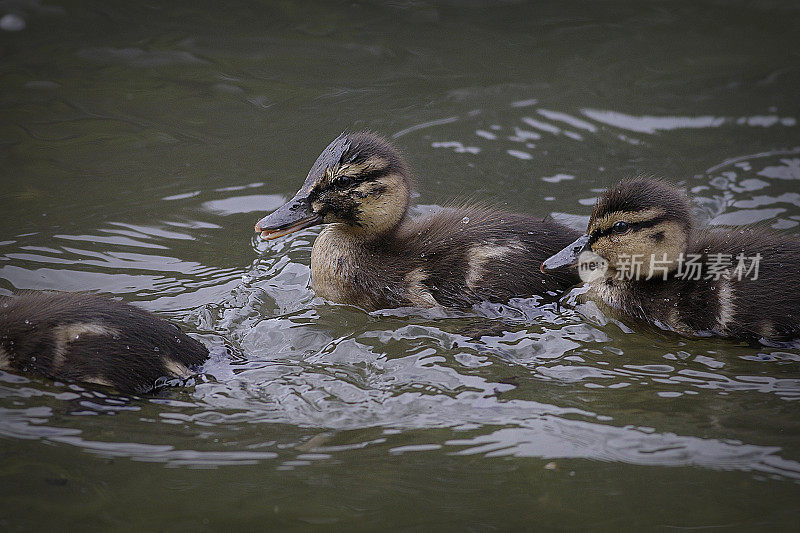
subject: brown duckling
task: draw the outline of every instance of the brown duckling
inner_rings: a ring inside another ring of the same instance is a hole
[[[313,289],[318,295],[335,302],[357,305],[367,309],[407,306],[428,307],[443,306],[464,307],[483,301],[505,301],[513,297],[552,296],[577,282],[576,272],[541,274],[538,268],[540,262],[573,240],[579,233],[553,221],[504,212],[484,206],[449,208],[430,216],[412,220],[408,215],[412,181],[409,167],[395,147],[380,136],[367,132],[341,134],[319,156],[298,193],[289,202],[258,222],[255,227],[263,239],[272,239],[315,225],[326,225],[313,244],[311,263]]]
[[[714,335],[745,340],[791,340],[800,336],[800,241],[756,228],[697,229],[692,218],[690,201],[684,192],[663,181],[651,179],[636,179],[623,182],[603,193],[595,205],[586,234],[544,262],[541,268],[543,272],[559,271],[576,266],[589,289],[585,295],[626,315],[660,327],[691,335]]]
[[[27,292],[15,297],[0,298],[0,370],[31,372],[58,380],[83,382],[107,386],[125,393],[140,393],[152,390],[160,377],[185,378],[190,375],[190,368],[202,364],[209,355],[207,348],[181,331],[177,326],[136,307],[96,295],[76,293]]]

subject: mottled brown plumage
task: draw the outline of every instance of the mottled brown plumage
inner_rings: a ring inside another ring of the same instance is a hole
[[[586,281],[590,289],[587,296],[605,304],[623,314],[663,328],[691,335],[715,335],[746,340],[788,340],[800,337],[800,244],[795,238],[753,228],[697,229],[692,219],[690,199],[681,191],[663,180],[638,179],[623,182],[605,192],[597,201],[586,234],[542,264],[542,271],[555,271],[576,266],[580,255],[590,250],[607,261],[608,270],[596,270],[595,279]],[[641,256],[640,276],[634,276],[631,258],[635,255]],[[699,277],[688,262],[689,257],[700,266]],[[752,268],[755,262],[758,266],[757,279]]]
[[[146,392],[154,388],[158,378],[188,377],[191,368],[203,363],[209,355],[204,345],[188,336],[175,325],[136,307],[96,295],[75,293],[28,292],[0,299],[0,370],[29,372],[59,380],[92,383],[111,387],[121,392],[132,393]]]
[[[313,246],[311,261],[313,287],[317,294],[332,301],[357,305],[369,309],[409,306],[468,306],[484,300],[505,301],[512,297],[542,296],[553,297],[579,280],[574,272],[542,274],[538,268],[541,261],[574,239],[578,233],[555,222],[476,205],[445,209],[435,214],[412,221],[407,215],[412,182],[407,164],[392,145],[377,135],[363,132],[341,135],[328,146],[316,161],[297,195],[285,205],[258,222],[255,227],[264,239],[272,239],[312,225],[326,224]]]

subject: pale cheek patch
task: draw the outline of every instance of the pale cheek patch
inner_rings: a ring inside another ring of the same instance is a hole
[[[66,361],[66,354],[71,343],[86,335],[92,335],[115,336],[120,334],[118,330],[101,324],[89,323],[75,323],[57,327],[53,331],[53,338],[55,345],[55,349],[53,355],[53,370],[57,370],[61,368]]]
[[[365,198],[373,193],[373,185],[369,183],[360,183],[354,190],[356,196],[360,198]]]
[[[370,233],[376,235],[395,227],[404,216],[407,208],[408,191],[400,176],[392,175],[376,181],[369,185],[370,190],[365,190],[366,194],[377,187],[383,188],[381,195],[367,194],[363,201],[359,204],[360,213],[359,218],[363,228]]]
[[[635,231],[620,235],[609,235],[602,237],[592,244],[591,250],[608,261],[613,271],[621,268],[621,261],[625,260],[626,268],[630,269],[635,258],[642,276],[648,276],[652,272],[654,276],[660,276],[664,267],[669,272],[676,268],[679,255],[685,251],[687,238],[684,228],[679,223],[670,221],[660,223],[651,228]],[[654,238],[657,234],[661,236],[656,245]]]

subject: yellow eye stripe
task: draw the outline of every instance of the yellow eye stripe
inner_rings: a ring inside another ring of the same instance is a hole
[[[608,231],[616,222],[623,221],[629,224],[634,224],[656,219],[665,215],[666,211],[662,208],[652,208],[644,210],[626,212],[624,211],[617,211],[604,216],[598,220],[590,220],[589,233],[597,231],[604,232]]]

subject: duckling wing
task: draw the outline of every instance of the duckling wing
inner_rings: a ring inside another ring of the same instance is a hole
[[[731,274],[722,280],[708,282],[710,307],[715,310],[717,321],[727,335],[742,338],[788,340],[800,337],[800,292],[796,291],[800,283],[800,242],[787,236],[776,234],[760,228],[739,228],[706,232],[695,244],[693,248],[706,256],[719,254],[731,260]],[[736,258],[741,257],[744,269],[736,270],[740,260]]]
[[[579,233],[553,221],[499,211],[486,207],[476,206],[457,209],[447,209],[404,226],[402,238],[408,256],[416,258],[416,276],[439,304],[449,306],[468,306],[483,300],[506,301],[512,297],[553,296],[580,281],[574,271],[543,275],[538,268],[545,259],[573,241]]]

